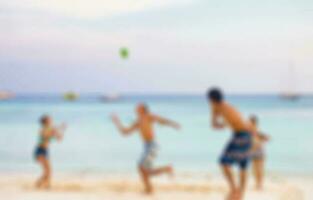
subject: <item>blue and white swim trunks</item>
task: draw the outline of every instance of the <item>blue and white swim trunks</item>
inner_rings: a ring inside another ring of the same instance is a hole
[[[154,160],[156,159],[157,155],[158,147],[156,143],[154,142],[146,142],[144,146],[144,152],[139,162],[139,165],[145,169],[149,170],[152,169]]]
[[[223,165],[229,165],[238,164],[241,169],[246,169],[249,163],[251,155],[250,156],[250,152],[252,145],[252,140],[251,136],[248,132],[242,131],[236,133],[235,134],[234,132],[233,137],[226,147],[220,159],[220,163]]]

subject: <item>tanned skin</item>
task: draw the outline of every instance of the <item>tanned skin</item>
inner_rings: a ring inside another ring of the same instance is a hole
[[[250,124],[245,121],[239,112],[231,105],[224,101],[218,102],[210,101],[212,119],[211,124],[214,129],[223,129],[228,127],[235,133],[241,131],[247,131],[253,133],[252,128]],[[241,170],[239,177],[240,181],[238,186],[235,182],[233,173],[230,166],[222,165],[222,170],[225,177],[229,185],[230,191],[229,196],[228,194],[228,199],[235,200],[242,199],[245,190],[246,184],[247,174],[246,170]]]
[[[180,129],[180,125],[173,121],[159,116],[154,114],[150,113],[147,108],[144,104],[139,104],[136,109],[137,115],[137,120],[132,124],[128,127],[123,126],[117,115],[112,115],[112,120],[115,125],[120,132],[124,135],[129,135],[135,131],[138,131],[141,137],[143,142],[146,143],[153,142],[155,138],[154,130],[153,125],[157,123],[162,125],[171,127],[176,129]],[[161,167],[152,169],[146,169],[142,166],[138,166],[138,170],[144,184],[145,189],[145,193],[149,194],[153,193],[153,187],[150,180],[152,176],[160,175],[165,173],[171,175],[173,174],[173,169],[171,165]]]
[[[257,158],[252,159],[252,171],[254,176],[255,182],[255,188],[258,190],[262,190],[263,188],[263,183],[265,172],[265,157],[262,156],[262,157],[255,159]],[[251,116],[253,117],[250,117],[250,121],[251,125],[254,129],[257,134],[254,135],[253,142],[252,152],[254,151],[258,151],[259,149],[263,149],[264,143],[268,142],[270,140],[269,136],[265,134],[260,132],[258,129],[258,124],[257,119],[255,116]]]
[[[58,127],[53,127],[53,125],[52,118],[47,116],[43,123],[42,124],[42,129],[39,133],[42,138],[45,138],[43,142],[39,146],[47,150],[49,148],[50,140],[49,138],[56,138],[60,142],[63,138],[63,133],[67,125],[63,124],[57,128]],[[46,157],[42,155],[39,155],[36,159],[42,168],[43,172],[42,176],[36,181],[36,187],[38,188],[42,188],[49,189],[51,186],[51,165],[50,160]]]

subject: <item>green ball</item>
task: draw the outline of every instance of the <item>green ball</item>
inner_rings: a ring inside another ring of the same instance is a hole
[[[124,59],[127,59],[129,56],[129,50],[127,48],[123,47],[121,48],[120,49],[120,57]]]

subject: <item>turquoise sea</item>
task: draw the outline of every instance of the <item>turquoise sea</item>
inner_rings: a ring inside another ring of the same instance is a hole
[[[110,121],[110,113],[117,113],[125,124],[129,124],[135,119],[134,106],[139,102],[146,102],[150,107],[151,111],[179,122],[182,126],[182,131],[177,131],[166,127],[156,126],[157,141],[160,147],[159,155],[156,165],[172,163],[178,171],[199,172],[214,172],[218,170],[217,160],[224,146],[232,134],[229,130],[221,131],[212,130],[209,123],[209,108],[204,96],[167,96],[163,95],[139,96],[127,96],[116,102],[106,103],[100,101],[97,95],[85,95],[75,102],[65,102],[60,97],[52,95],[24,95],[8,101],[0,101],[0,172],[30,172],[38,170],[32,154],[37,142],[39,126],[38,119],[43,113],[52,115],[56,123],[66,122],[68,126],[63,143],[52,142],[50,152],[54,169],[63,172],[102,172],[107,173],[134,172],[143,147],[137,133],[126,138],[120,135]],[[313,170],[313,97],[304,97],[297,101],[285,101],[276,96],[228,96],[227,100],[237,107],[247,117],[251,114],[257,114],[260,119],[260,129],[271,136],[271,141],[266,146],[268,170],[272,172],[312,174]]]

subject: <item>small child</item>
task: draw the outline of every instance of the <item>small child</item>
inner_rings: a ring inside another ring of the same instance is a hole
[[[36,160],[41,166],[43,170],[43,174],[38,180],[36,183],[36,187],[39,188],[46,188],[46,189],[50,188],[51,171],[51,167],[49,159],[49,155],[48,150],[51,140],[55,138],[60,141],[63,137],[63,133],[65,129],[65,125],[64,124],[57,128],[53,126],[52,118],[47,115],[41,116],[40,123],[42,127],[41,130],[39,134],[39,141],[34,153],[34,156]]]
[[[139,104],[136,109],[137,115],[137,120],[129,127],[124,127],[121,123],[118,117],[114,114],[112,117],[113,122],[122,134],[127,135],[135,131],[139,131],[139,132],[144,144],[144,151],[140,160],[139,163],[138,169],[145,187],[145,193],[150,194],[153,192],[153,188],[150,179],[153,176],[160,175],[166,173],[172,176],[173,170],[170,165],[162,167],[156,168],[153,167],[153,162],[157,155],[157,145],[155,141],[155,137],[153,125],[156,123],[169,126],[177,129],[181,128],[179,124],[170,120],[161,117],[154,114],[150,113],[146,105],[142,104]]]
[[[258,131],[258,120],[257,116],[252,115],[254,116],[250,116],[250,122],[253,127],[256,131],[257,133],[253,138],[253,144],[251,154],[253,168],[253,172],[256,184],[256,189],[261,190],[262,190],[263,186],[264,170],[265,155],[264,150],[264,143],[269,141],[269,137],[266,135]]]

